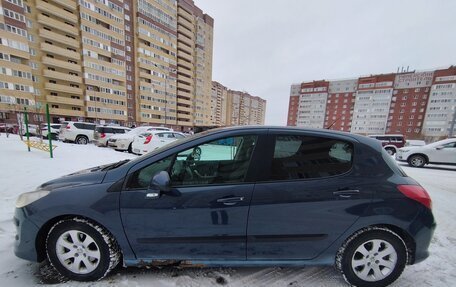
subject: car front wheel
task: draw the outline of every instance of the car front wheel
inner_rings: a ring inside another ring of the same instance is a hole
[[[336,257],[336,266],[342,274],[347,282],[353,286],[366,286],[375,287],[386,286],[392,283],[400,276],[404,269],[408,259],[408,255],[406,245],[399,235],[385,228],[375,227],[371,227],[360,231],[355,234],[346,241],[339,251]]]
[[[408,160],[408,164],[413,167],[423,167],[425,165],[426,161],[426,159],[421,155],[411,155]]]
[[[90,281],[102,279],[118,264],[120,257],[120,251],[115,241],[110,233],[101,227],[84,219],[75,218],[60,221],[55,224],[51,229],[48,234],[46,242],[46,250],[49,262],[61,275],[71,280],[82,281]]]
[[[396,152],[397,151],[393,148],[387,148],[385,149],[390,156],[394,155]]]

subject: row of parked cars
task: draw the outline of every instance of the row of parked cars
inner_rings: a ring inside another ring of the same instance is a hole
[[[174,141],[185,137],[186,135],[182,133],[173,131],[172,129],[164,127],[144,126],[138,127],[133,129],[119,126],[99,125],[83,122],[73,122],[63,122],[60,126],[58,137],[62,142],[73,142],[77,144],[87,144],[91,142],[100,147],[110,147],[119,151],[126,151],[141,155],[147,153]]]

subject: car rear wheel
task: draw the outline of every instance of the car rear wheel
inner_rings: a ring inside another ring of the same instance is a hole
[[[407,247],[399,235],[385,228],[375,227],[370,227],[356,233],[346,241],[339,251],[336,257],[336,267],[342,274],[347,282],[353,286],[366,286],[375,287],[386,286],[392,283],[400,276],[404,269],[408,259]]]
[[[71,280],[82,281],[90,281],[102,279],[118,264],[120,257],[120,251],[115,241],[110,233],[103,228],[84,219],[75,218],[60,221],[53,226],[49,232],[46,241],[46,250],[49,261],[54,268],[63,276]]]
[[[426,161],[426,159],[421,155],[411,155],[408,160],[408,164],[413,167],[423,167],[425,165]]]
[[[85,136],[77,136],[76,141],[77,144],[81,144],[85,145],[88,144],[88,140],[89,141],[87,137]]]
[[[385,149],[390,156],[394,155],[396,152],[397,151],[393,148],[387,148]]]

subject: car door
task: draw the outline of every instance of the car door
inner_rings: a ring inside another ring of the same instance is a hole
[[[328,247],[345,231],[352,225],[367,207],[372,197],[372,193],[361,185],[363,180],[353,175],[353,161],[356,151],[354,142],[346,137],[331,137],[308,133],[292,132],[284,133],[278,132],[270,135],[268,144],[269,150],[263,154],[265,159],[270,159],[262,163],[264,177],[255,185],[250,209],[247,236],[247,260],[279,260],[310,259],[315,257]]]
[[[259,136],[250,134],[224,138],[179,150],[158,160],[132,168],[121,193],[120,208],[125,232],[138,259],[221,259],[246,260],[246,234],[249,205],[254,185],[252,180],[255,170],[250,167]],[[170,174],[172,191],[151,198],[150,194],[157,192],[148,187],[154,174],[165,170]]]
[[[456,141],[454,142],[447,143],[436,147],[432,147],[429,153],[429,160],[430,162],[441,163],[445,163],[456,164]]]

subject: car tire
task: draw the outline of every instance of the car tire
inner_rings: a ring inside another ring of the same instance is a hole
[[[400,236],[387,228],[375,227],[369,227],[357,232],[348,239],[339,250],[336,256],[336,267],[341,273],[346,281],[352,286],[363,286],[376,287],[387,286],[396,280],[402,273],[408,261],[408,253],[406,245]]]
[[[390,156],[394,155],[396,152],[397,151],[393,148],[385,148],[385,149]]]
[[[408,159],[407,161],[410,166],[413,167],[422,167],[426,164],[426,160],[424,156],[420,155],[411,155]]]
[[[80,144],[84,145],[88,144],[89,141],[87,137],[85,136],[77,136],[75,142],[76,144]]]
[[[46,241],[46,251],[49,262],[61,275],[68,279],[78,281],[90,281],[99,280],[105,277],[110,271],[116,267],[120,260],[121,254],[120,250],[112,235],[104,228],[87,220],[79,218],[60,220],[49,231]]]

